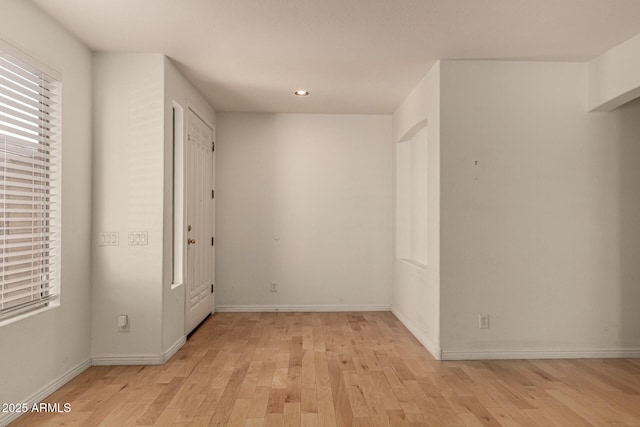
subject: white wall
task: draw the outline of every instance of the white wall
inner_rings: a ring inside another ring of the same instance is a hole
[[[588,68],[588,110],[593,111],[610,111],[631,100],[640,96],[640,34],[599,56],[590,62]]]
[[[91,177],[91,56],[88,49],[29,2],[18,0],[0,0],[0,37],[16,45],[46,64],[62,72],[63,77],[62,106],[62,211],[61,306],[0,328],[0,402],[24,402],[75,368],[82,369],[86,367],[90,356],[90,267]],[[0,414],[0,424],[4,424],[7,414]]]
[[[120,246],[98,246],[98,240],[94,238],[92,271],[93,329],[92,353],[95,358],[112,358],[118,356],[156,356],[161,353],[163,261],[164,154],[164,56],[159,54],[122,54],[100,53],[94,55],[94,138],[93,235],[103,232],[119,232]],[[148,246],[128,246],[127,234],[131,231],[148,231]],[[130,316],[130,332],[120,332],[117,327],[117,316],[126,313]]]
[[[429,350],[436,358],[440,357],[440,64],[438,61],[398,108],[393,115],[393,143],[409,139],[426,124],[427,138],[427,183],[427,266],[419,265],[399,258],[398,253],[393,256],[393,312]]]
[[[171,60],[160,54],[99,53],[94,56],[94,144],[94,235],[104,232],[120,232],[120,246],[100,246],[94,241],[93,272],[93,355],[98,363],[159,363],[184,342],[184,286],[172,287],[173,187],[173,140],[172,109],[175,102],[183,108],[183,115],[191,107],[213,125],[215,121],[215,113],[175,67]],[[130,246],[127,241],[127,232],[148,231],[148,245]],[[131,322],[129,332],[118,331],[116,320],[119,314],[128,314]]]
[[[186,115],[188,108],[192,108],[206,121],[212,126],[215,126],[215,112],[179,71],[170,59],[164,57],[164,74],[165,78],[164,91],[164,200],[164,221],[163,278],[162,282],[163,292],[163,350],[166,351],[184,336],[184,321],[185,311],[184,304],[185,286],[172,287],[172,252],[173,200],[171,196],[173,192],[173,141],[172,110],[174,102],[180,105]],[[183,140],[186,140],[186,125],[183,133]],[[183,120],[186,124],[186,116]]]
[[[442,201],[441,294],[441,340],[444,358],[629,355],[638,356],[640,347],[640,267],[637,261],[640,250],[640,150],[640,105],[637,101],[611,113],[587,113],[585,107],[587,64],[484,61],[443,61],[441,71]],[[490,313],[490,329],[477,329],[479,313]]]
[[[392,248],[392,172],[391,117],[386,116],[270,114],[248,114],[222,113],[218,116],[218,138],[216,184],[216,264],[217,308],[224,310],[252,306],[317,309],[328,308],[388,308],[391,301],[390,291]],[[270,292],[270,281],[277,281],[278,292]]]

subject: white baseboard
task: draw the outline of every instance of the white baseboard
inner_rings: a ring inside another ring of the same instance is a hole
[[[186,336],[182,336],[172,345],[163,353],[163,363],[167,362],[172,356],[176,354],[179,349],[186,343]]]
[[[412,322],[395,308],[392,307],[391,311],[394,315],[429,352],[433,355],[436,360],[441,360],[441,349],[437,346],[422,333]]]
[[[119,365],[149,365],[162,364],[169,360],[186,342],[186,336],[182,336],[163,353],[159,355],[105,355],[89,358],[69,370],[43,387],[28,397],[19,401],[31,407],[32,405],[40,402],[84,371],[92,366]],[[0,413],[0,426],[5,426],[18,418],[23,413]]]
[[[31,407],[32,405],[40,402],[91,366],[92,362],[90,357],[74,367],[70,369],[60,376],[47,384],[31,395],[19,401],[20,403],[24,403]],[[0,413],[0,426],[5,426],[16,419],[23,414],[21,413]]]
[[[218,305],[215,312],[337,312],[360,311],[391,311],[391,305]]]
[[[159,365],[163,364],[171,358],[186,342],[186,336],[182,336],[164,352],[160,354],[151,354],[113,355],[97,355],[92,357],[92,366],[98,366],[127,365]]]
[[[149,354],[115,355],[97,355],[92,357],[92,366],[130,365],[159,365],[164,363],[162,354]]]
[[[453,351],[442,350],[442,360],[493,360],[516,359],[571,359],[594,358],[640,358],[640,348],[633,348],[627,349],[616,348],[612,349],[580,349],[576,350],[556,349],[521,349],[487,350]]]

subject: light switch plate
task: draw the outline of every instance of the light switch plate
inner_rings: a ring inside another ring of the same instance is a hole
[[[118,246],[119,244],[119,233],[115,232],[101,232],[98,237],[99,241],[99,246]]]
[[[128,235],[128,245],[148,245],[148,232],[146,231],[136,231],[134,232],[129,232]]]

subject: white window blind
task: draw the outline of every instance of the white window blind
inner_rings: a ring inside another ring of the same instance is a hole
[[[0,319],[48,304],[58,294],[56,269],[57,227],[56,216],[60,212],[56,207],[57,155],[59,140],[59,121],[58,102],[60,90],[60,79],[43,71],[24,55],[16,55],[14,50],[0,42],[0,269]]]

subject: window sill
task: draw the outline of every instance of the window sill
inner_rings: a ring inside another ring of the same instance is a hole
[[[60,305],[59,299],[55,299],[49,303],[49,305],[33,310],[28,311],[0,320],[0,328],[33,316],[58,308]]]

